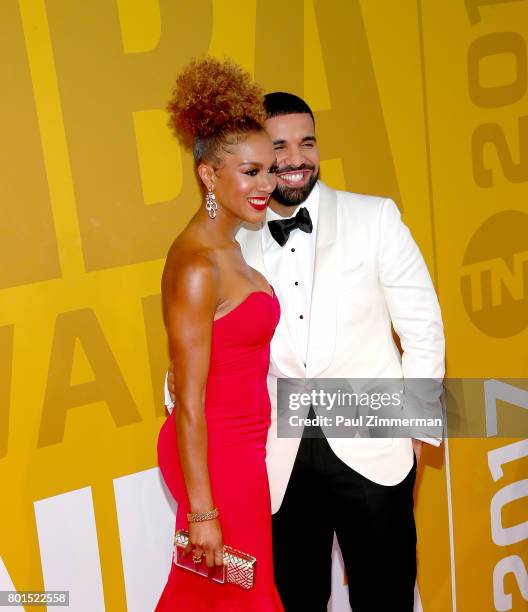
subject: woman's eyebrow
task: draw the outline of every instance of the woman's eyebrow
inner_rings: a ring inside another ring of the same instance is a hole
[[[263,165],[261,162],[251,161],[244,161],[240,163],[239,166],[248,165],[254,165],[260,167],[264,166]]]

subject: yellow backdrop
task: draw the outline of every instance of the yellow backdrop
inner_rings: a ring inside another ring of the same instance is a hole
[[[0,533],[0,585],[13,584],[18,590],[50,588],[43,575],[42,543],[38,537],[35,502],[90,486],[105,606],[110,612],[128,609],[114,479],[156,467],[156,437],[164,416],[161,389],[167,354],[160,312],[160,277],[167,248],[200,203],[190,156],[179,148],[166,127],[165,107],[175,76],[191,57],[205,53],[231,57],[249,69],[267,90],[287,90],[303,96],[315,111],[324,181],[333,187],[394,197],[422,250],[439,292],[446,328],[450,377],[527,377],[528,371],[528,163],[527,68],[528,2],[520,0],[360,0],[2,0],[0,7],[2,69],[0,73],[2,133],[0,175],[0,475],[2,490]],[[416,506],[419,535],[419,591],[425,612],[522,610],[528,598],[528,446],[522,441],[496,438],[449,441],[448,448],[426,449]],[[526,397],[512,388],[499,390],[498,399],[487,406],[522,405]]]

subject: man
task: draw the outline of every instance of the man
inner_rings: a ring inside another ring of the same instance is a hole
[[[334,191],[319,181],[319,158],[313,113],[302,98],[281,92],[266,95],[267,129],[273,141],[279,166],[278,181],[262,232],[243,228],[236,234],[247,262],[265,275],[275,289],[281,304],[282,316],[271,345],[271,360],[268,383],[272,406],[272,425],[268,436],[267,463],[272,501],[275,578],[286,612],[325,612],[331,592],[331,552],[335,532],[341,549],[348,577],[350,603],[354,612],[412,612],[416,570],[416,536],[413,512],[413,491],[416,468],[412,444],[418,457],[420,442],[405,438],[330,438],[307,429],[302,439],[277,436],[277,378],[442,378],[444,374],[444,338],[440,309],[425,263],[394,203],[389,199]],[[401,340],[402,358],[393,340],[391,323]]]

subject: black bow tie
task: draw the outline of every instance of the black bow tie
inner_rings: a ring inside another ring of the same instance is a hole
[[[289,238],[291,231],[298,228],[307,233],[311,233],[313,231],[313,227],[309,212],[305,207],[301,207],[294,217],[281,220],[268,221],[268,225],[270,232],[273,237],[281,247],[285,245]]]

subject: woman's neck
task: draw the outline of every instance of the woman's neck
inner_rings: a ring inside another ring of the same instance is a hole
[[[193,216],[192,223],[200,234],[203,241],[207,243],[211,248],[225,248],[236,244],[235,236],[242,223],[241,219],[233,216],[223,210],[219,209],[215,218],[210,218],[204,206]]]

